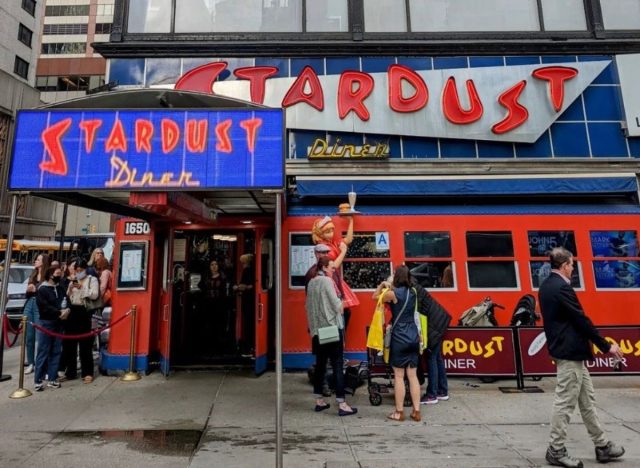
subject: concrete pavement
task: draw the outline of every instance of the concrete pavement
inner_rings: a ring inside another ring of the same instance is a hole
[[[275,373],[268,373],[258,378],[244,371],[179,372],[166,379],[157,372],[137,382],[121,382],[117,378],[100,376],[90,385],[77,380],[63,383],[62,389],[48,389],[20,401],[7,398],[17,386],[18,353],[15,349],[5,351],[4,372],[14,375],[12,380],[0,383],[0,466],[63,467],[173,467],[266,467],[275,465]],[[385,415],[392,410],[392,394],[384,395],[382,406],[374,407],[369,404],[366,388],[362,386],[349,402],[360,409],[356,416],[339,418],[334,401],[331,409],[320,413],[313,412],[313,400],[305,373],[286,373],[283,378],[284,398],[284,464],[288,467],[366,468],[401,467],[506,467],[547,466],[544,459],[555,379],[549,378],[526,384],[540,386],[545,393],[531,394],[502,394],[498,386],[515,386],[515,381],[507,380],[482,385],[477,379],[450,379],[451,400],[423,408],[423,423],[385,421]],[[599,414],[612,439],[624,445],[627,451],[623,460],[610,464],[616,468],[640,466],[640,376],[594,377]],[[590,466],[596,466],[593,448],[579,417],[574,415],[569,432],[569,451]],[[33,389],[32,375],[27,377],[26,388]]]

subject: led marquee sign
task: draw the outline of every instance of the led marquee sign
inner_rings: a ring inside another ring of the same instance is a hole
[[[283,126],[283,113],[280,109],[211,111],[203,110],[66,110],[20,111],[18,115],[9,180],[9,190],[80,190],[85,189],[175,191],[213,189],[282,188],[284,183]]]

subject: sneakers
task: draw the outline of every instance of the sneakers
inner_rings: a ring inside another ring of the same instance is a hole
[[[427,396],[429,395],[425,395],[421,398],[420,403],[421,404],[425,404],[429,405],[432,404],[436,404],[440,401],[439,400],[437,397]]]
[[[44,389],[44,383],[42,382],[38,383],[35,383],[34,388],[36,392],[42,392]]]
[[[30,374],[34,372],[34,365],[32,364],[30,364],[25,367],[24,372],[25,375]]]
[[[438,395],[437,396],[437,400],[448,401],[449,399],[450,398],[448,394],[440,394]]]
[[[595,447],[596,460],[600,463],[606,463],[614,459],[620,458],[625,453],[625,449],[621,446],[619,446],[614,443],[610,441],[603,447]]]
[[[551,447],[548,447],[545,458],[547,462],[551,465],[564,467],[569,468],[583,468],[583,463],[578,459],[571,457],[564,446],[562,449],[556,450]]]
[[[47,386],[49,388],[60,388],[61,386],[61,384],[57,381],[58,380],[48,381]]]

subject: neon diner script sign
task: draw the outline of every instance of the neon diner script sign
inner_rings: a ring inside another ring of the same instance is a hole
[[[250,188],[282,188],[284,180],[283,135],[283,118],[281,109],[212,111],[202,110],[53,110],[19,111],[9,178],[9,189],[14,190],[73,190],[77,189],[146,190],[168,190]]]

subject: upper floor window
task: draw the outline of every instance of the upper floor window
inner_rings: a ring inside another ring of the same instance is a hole
[[[345,32],[349,30],[348,13],[348,7],[347,0],[314,0],[306,2],[306,30],[312,32]]]
[[[600,0],[604,26],[605,29],[612,30],[635,30],[640,29],[640,2],[637,0]]]
[[[96,15],[99,16],[112,16],[114,13],[114,5],[112,4],[100,4],[98,5],[97,6],[97,10]]]
[[[83,34],[87,34],[88,25],[85,23],[71,23],[69,24],[45,24],[43,30],[43,35],[64,35]]]
[[[518,279],[512,237],[512,233],[507,231],[471,231],[466,233],[466,243],[468,260],[467,264],[469,289],[489,289],[518,288]]]
[[[407,19],[405,4],[405,0],[367,0],[363,2],[364,6],[364,12],[365,30],[368,32],[390,32],[407,31]]]
[[[544,29],[547,31],[585,31],[587,27],[584,6],[584,0],[541,0]]]
[[[95,34],[110,34],[111,30],[111,23],[96,23]]]
[[[503,31],[539,31],[537,0],[409,0],[412,31],[439,32]]]
[[[52,5],[50,6],[46,6],[45,12],[45,16],[89,16],[89,5]]]
[[[86,44],[81,42],[75,42],[73,43],[46,43],[42,44],[41,54],[85,54]]]
[[[29,47],[31,47],[33,32],[28,28],[22,24],[20,24],[19,27],[18,36],[18,40]]]
[[[14,73],[19,76],[25,79],[29,78],[28,77],[29,67],[29,63],[21,58],[17,56],[15,57],[14,68]]]
[[[175,33],[189,32],[302,32],[302,0],[236,0],[232,2],[223,0],[209,0],[205,2],[176,2],[175,27]]]
[[[171,0],[138,0],[129,2],[128,19],[128,31],[132,33],[155,33],[170,32],[171,28]],[[192,19],[199,22],[198,15],[194,14],[196,8],[192,8],[193,15]],[[192,2],[187,2],[193,7]]]
[[[26,11],[31,15],[34,16],[35,14],[36,5],[36,1],[34,0],[22,0],[22,8]]]

